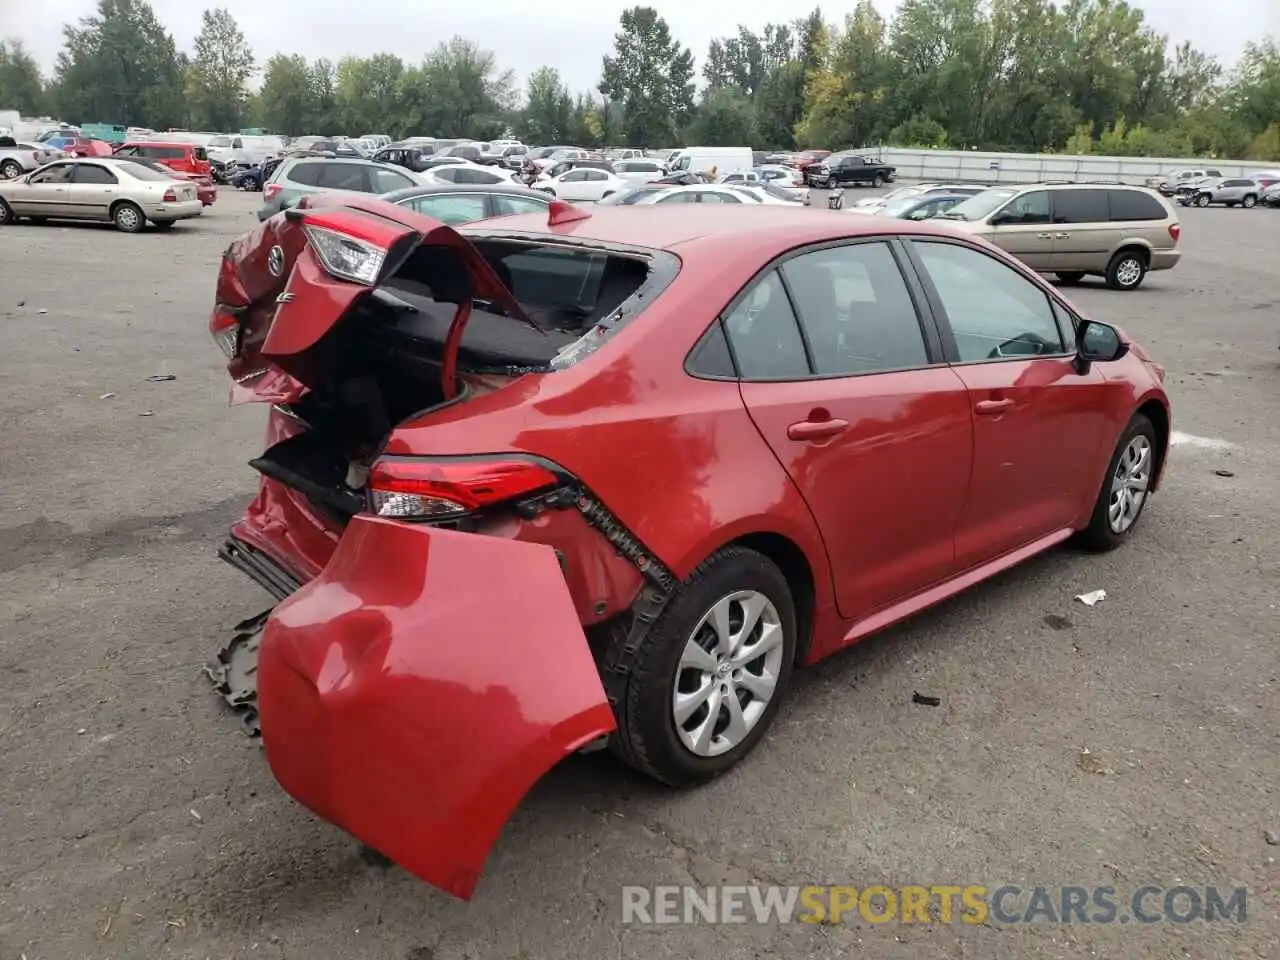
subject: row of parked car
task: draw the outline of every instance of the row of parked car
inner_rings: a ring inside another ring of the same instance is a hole
[[[1260,204],[1273,207],[1280,206],[1280,170],[1259,170],[1242,177],[1225,177],[1220,170],[1209,168],[1183,169],[1167,175],[1148,178],[1146,185],[1184,206],[1193,205],[1203,207],[1214,205],[1249,208]]]

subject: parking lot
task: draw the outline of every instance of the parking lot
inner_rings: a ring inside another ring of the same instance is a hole
[[[1166,482],[1129,545],[1100,558],[1058,549],[805,673],[767,739],[751,758],[715,784],[683,794],[660,790],[601,754],[568,760],[531,794],[503,836],[472,904],[453,901],[399,870],[362,859],[358,843],[290,801],[199,670],[233,623],[268,606],[268,597],[214,554],[257,484],[246,461],[261,451],[262,407],[228,408],[224,361],[205,329],[218,259],[229,238],[252,226],[260,195],[223,190],[212,211],[167,233],[122,234],[101,226],[21,225],[0,229],[0,677],[0,960],[128,958],[376,958],[386,960],[839,958],[1271,957],[1280,938],[1280,851],[1263,834],[1280,830],[1280,519],[1280,211],[1181,208],[1183,264],[1122,295],[1091,281],[1068,294],[1085,312],[1122,325],[1168,367],[1176,434]],[[921,885],[1248,886],[1247,923],[928,925],[623,926],[623,885],[752,883]],[[1108,598],[1090,608],[1073,598],[1101,587]],[[912,704],[914,691],[941,699],[937,708]]]

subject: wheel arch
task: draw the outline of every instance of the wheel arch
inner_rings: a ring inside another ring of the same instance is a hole
[[[1156,433],[1157,445],[1157,461],[1154,473],[1155,480],[1151,490],[1158,490],[1163,477],[1171,436],[1171,421],[1168,407],[1156,397],[1149,397],[1140,404],[1134,413],[1144,415],[1151,422]]]
[[[797,634],[795,650],[795,664],[804,663],[811,646],[814,632],[816,607],[816,588],[813,569],[803,549],[790,538],[774,532],[762,531],[744,535],[723,545],[720,549],[731,546],[741,546],[759,553],[771,560],[781,571],[790,588],[797,618]]]
[[[1118,246],[1112,255],[1112,262],[1115,258],[1127,253],[1134,253],[1140,256],[1143,261],[1145,268],[1150,266],[1152,251],[1148,245],[1141,241],[1132,239],[1124,241],[1120,246]]]

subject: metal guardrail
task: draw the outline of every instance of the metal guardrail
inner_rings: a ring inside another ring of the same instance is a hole
[[[1149,178],[1185,169],[1210,168],[1221,171],[1223,177],[1241,177],[1268,166],[1261,162],[1210,160],[1199,158],[1145,158],[1080,155],[992,153],[988,152],[884,148],[873,152],[895,167],[898,178],[911,180],[1007,184],[1040,183],[1053,180],[1098,182],[1107,181],[1141,185]]]

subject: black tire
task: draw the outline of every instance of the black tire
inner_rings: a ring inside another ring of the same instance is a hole
[[[144,228],[146,221],[142,211],[138,206],[130,201],[119,201],[111,210],[111,218],[117,229],[126,233],[138,233]]]
[[[1105,278],[1108,287],[1115,290],[1132,291],[1141,286],[1147,271],[1146,257],[1134,250],[1122,250],[1113,256],[1106,269]],[[1134,262],[1137,266],[1136,275],[1133,266]]]
[[[1211,195],[1206,193],[1200,193],[1195,199],[1195,205],[1202,208],[1209,206],[1212,201]]]
[[[1057,272],[1055,277],[1064,285],[1075,285],[1080,283],[1084,276],[1083,272],[1070,271],[1068,272]]]
[[[1253,208],[1257,202],[1257,197],[1252,194],[1247,194],[1242,201],[1242,206],[1246,208]]]
[[[174,226],[176,221],[168,220],[163,221],[157,221],[153,224],[156,230],[161,231],[166,231],[171,230]]]
[[[22,175],[24,171],[20,164],[10,158],[0,165],[0,179],[14,179]]]
[[[1126,540],[1137,525],[1150,497],[1149,488],[1137,507],[1137,513],[1122,531],[1117,532],[1110,523],[1109,510],[1111,505],[1113,481],[1119,468],[1121,458],[1135,437],[1145,436],[1150,448],[1148,472],[1148,485],[1157,464],[1158,450],[1156,432],[1150,420],[1144,414],[1135,414],[1125,429],[1117,443],[1101,485],[1088,526],[1076,534],[1076,542],[1084,548],[1096,552],[1103,552],[1114,549]]]
[[[0,226],[4,226],[16,222],[16,217],[13,213],[12,209],[4,199],[0,197]]]
[[[785,577],[770,559],[752,550],[734,546],[721,550],[706,560],[678,587],[662,613],[642,638],[616,708],[618,729],[611,739],[611,747],[624,761],[642,773],[673,787],[689,786],[711,780],[728,770],[754,749],[769,727],[786,693],[795,660],[797,622],[792,594]],[[714,757],[697,756],[680,741],[671,705],[680,675],[678,668],[687,643],[695,628],[716,602],[739,590],[755,590],[767,597],[777,611],[783,634],[782,658],[774,691],[754,727],[736,746]]]
[[[882,187],[885,181],[882,175],[878,174],[873,177],[872,184],[873,188],[878,188]]]

